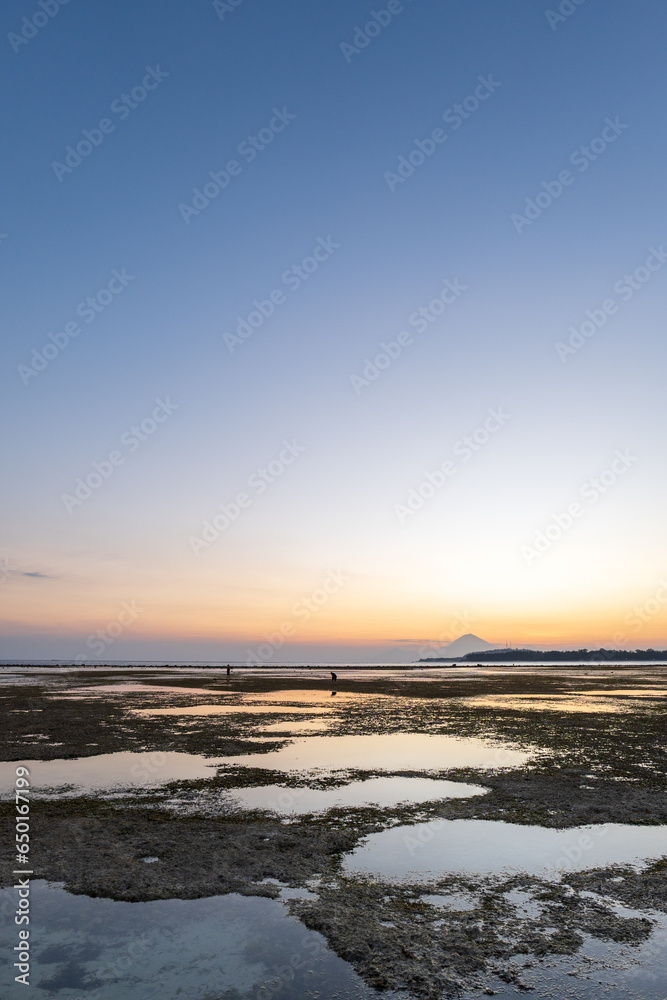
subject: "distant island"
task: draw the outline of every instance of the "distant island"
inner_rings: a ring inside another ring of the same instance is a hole
[[[584,649],[572,650],[557,650],[543,651],[531,649],[489,649],[467,653],[461,657],[446,657],[442,656],[421,658],[417,663],[450,662],[455,659],[467,662],[501,662],[514,661],[537,662],[561,662],[574,661],[578,662],[609,661],[640,661],[667,660],[667,650],[644,649],[628,650],[608,649],[602,648],[595,650]]]

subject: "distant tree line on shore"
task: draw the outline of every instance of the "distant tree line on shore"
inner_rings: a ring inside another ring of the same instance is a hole
[[[556,650],[544,651],[528,649],[508,649],[473,652],[457,658],[435,657],[422,658],[417,662],[448,662],[455,659],[467,662],[498,662],[513,661],[542,662],[583,661],[638,661],[667,660],[667,650],[644,649],[628,650],[608,649],[602,648],[595,650],[584,649],[574,650]]]

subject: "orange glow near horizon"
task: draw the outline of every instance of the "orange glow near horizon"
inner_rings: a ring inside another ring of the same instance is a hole
[[[13,609],[7,601],[0,627],[5,635],[22,634],[29,630],[38,634],[81,635],[92,633],[120,615],[129,620],[128,630],[135,639],[256,643],[273,634],[283,635],[290,646],[320,643],[330,646],[354,645],[372,647],[443,645],[469,632],[494,644],[515,646],[618,646],[622,648],[659,648],[667,644],[667,607],[652,615],[644,611],[645,621],[626,608],[599,610],[561,607],[547,614],[543,612],[511,616],[483,609],[442,611],[431,607],[415,606],[414,602],[396,595],[392,603],[369,601],[364,605],[348,599],[319,608],[312,602],[312,612],[302,601],[290,603],[271,598],[260,607],[247,597],[234,603],[227,600],[198,600],[191,594],[191,604],[176,598],[169,602],[163,593],[158,602],[100,595],[82,604],[65,599],[50,602],[48,616],[40,602],[31,601]]]
[[[397,549],[394,561],[375,551],[342,553],[339,565],[327,551],[306,565],[268,548],[261,558],[255,552],[214,550],[209,560],[132,551],[98,563],[82,559],[51,556],[43,579],[19,573],[3,582],[0,630],[6,637],[27,635],[70,637],[79,643],[123,614],[125,606],[138,609],[123,631],[123,641],[224,644],[255,646],[273,634],[283,634],[284,648],[356,646],[378,651],[405,647],[408,660],[470,633],[494,644],[512,646],[654,648],[667,647],[667,584],[663,584],[656,551],[654,565],[622,577],[589,556],[558,558],[533,572],[508,558],[498,563],[494,553],[472,565],[462,554],[417,538]]]

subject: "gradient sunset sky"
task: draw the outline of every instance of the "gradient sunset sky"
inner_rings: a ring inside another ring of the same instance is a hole
[[[2,542],[0,546],[1,658],[289,661],[412,659],[465,632],[516,645],[667,646],[665,411],[667,236],[664,190],[665,4],[647,0],[637,8],[617,0],[560,3],[475,0],[336,1],[74,2],[7,0],[2,9],[5,156],[0,242],[4,273]]]

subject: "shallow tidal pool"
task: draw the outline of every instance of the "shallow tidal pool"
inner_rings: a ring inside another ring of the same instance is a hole
[[[667,855],[667,826],[639,826],[619,824],[605,824],[567,829],[555,829],[486,820],[451,820],[437,819],[427,823],[391,827],[367,837],[344,861],[344,870],[350,874],[368,874],[388,880],[427,881],[438,879],[449,873],[483,875],[507,874],[513,872],[545,877],[559,877],[561,873],[614,865],[641,864]]]
[[[367,1000],[378,995],[363,984],[350,965],[335,955],[320,934],[310,931],[288,913],[283,902],[265,898],[230,895],[191,900],[176,899],[147,902],[123,902],[70,894],[58,885],[38,881],[31,884],[31,976],[27,994],[66,1000],[191,1000],[265,997],[280,1000],[318,996],[320,1000],[348,997],[352,1000]],[[9,998],[25,987],[14,982],[10,940],[0,955],[1,996]],[[0,912],[13,911],[16,904],[16,890],[0,890]]]
[[[132,752],[128,751],[79,758],[48,760],[50,761],[30,760],[20,762],[29,770],[32,794],[45,794],[50,790],[67,788],[58,794],[77,795],[115,790],[152,787],[178,780],[192,780],[215,777],[218,760],[198,755],[173,751]],[[16,776],[16,762],[0,762],[0,798],[13,795]]]
[[[443,799],[464,798],[486,794],[488,790],[480,786],[451,781],[423,778],[382,777],[359,781],[355,781],[343,786],[327,789],[316,789],[304,787],[288,788],[274,785],[242,788],[230,792],[233,803],[244,810],[263,809],[286,816],[320,813],[332,808],[373,806],[378,807],[392,807],[404,803],[421,803]]]
[[[262,754],[244,755],[227,759],[228,764],[307,773],[319,770],[331,771],[347,769],[436,771],[448,769],[470,767],[484,769],[521,766],[529,759],[529,753],[479,739],[417,733],[397,733],[353,736],[314,736],[294,740],[278,750]]]

